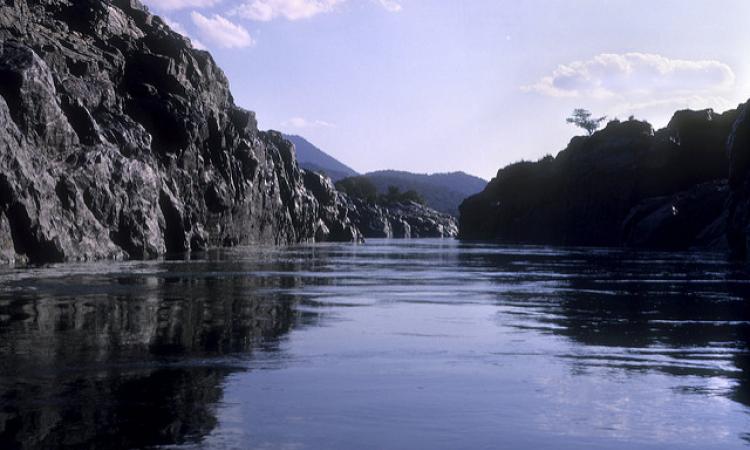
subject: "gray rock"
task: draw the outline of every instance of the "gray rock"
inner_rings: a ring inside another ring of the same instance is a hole
[[[302,170],[305,185],[316,199],[318,203],[318,214],[320,218],[315,227],[315,240],[319,242],[329,241],[336,242],[359,242],[363,240],[363,236],[359,230],[349,218],[349,200],[346,195],[337,191],[334,187],[331,179],[319,173]]]
[[[458,234],[458,225],[455,218],[414,202],[385,205],[377,205],[354,199],[350,205],[350,216],[365,238],[455,238]]]
[[[0,2],[0,258],[7,262],[29,261],[34,263],[105,258],[143,258],[216,246],[262,243],[280,244],[312,240],[318,230],[319,204],[305,187],[291,144],[278,133],[258,131],[254,114],[234,105],[226,78],[208,53],[191,47],[189,40],[174,32],[136,0],[15,0]]]

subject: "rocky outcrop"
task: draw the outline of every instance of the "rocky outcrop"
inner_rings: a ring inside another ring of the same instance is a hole
[[[727,233],[729,248],[733,257],[744,259],[748,257],[748,242],[750,222],[750,101],[740,107],[739,115],[734,125],[727,144],[730,157],[729,185],[731,192],[727,210],[728,220]]]
[[[209,247],[254,243],[289,243],[313,239],[318,221],[318,204],[303,183],[292,145],[278,133],[258,131],[254,114],[234,105],[226,78],[208,53],[198,50],[135,0],[12,0],[0,2],[0,259],[37,262],[108,258],[142,258]]]
[[[330,178],[315,172],[302,170],[305,185],[315,197],[319,205],[319,218],[315,225],[315,240],[321,242],[327,241],[344,242],[361,242],[363,237],[359,229],[349,218],[350,201],[346,195],[337,191]]]
[[[514,242],[567,245],[636,246],[677,249],[699,246],[724,247],[727,216],[724,208],[728,193],[725,181],[729,165],[724,146],[739,112],[733,110],[722,114],[705,111],[678,111],[666,128],[654,132],[648,123],[635,120],[610,122],[606,128],[589,137],[577,137],[554,158],[550,156],[536,162],[520,162],[501,169],[483,192],[465,200],[461,207],[460,237],[464,239],[487,239]]]
[[[303,171],[305,185],[315,197],[320,207],[320,219],[316,225],[316,241],[361,241],[365,238],[455,238],[458,233],[458,225],[455,218],[414,202],[398,203],[384,205],[349,196],[335,189],[329,177],[312,171]]]
[[[633,207],[623,223],[622,241],[626,246],[667,249],[684,249],[693,247],[719,249],[726,248],[727,244],[725,236],[727,217],[724,211],[729,192],[726,181],[722,180],[700,184],[687,190],[671,195],[643,200]]]
[[[349,207],[349,214],[365,238],[455,238],[458,234],[458,225],[455,218],[414,202],[398,203],[386,205],[378,205],[353,198]]]

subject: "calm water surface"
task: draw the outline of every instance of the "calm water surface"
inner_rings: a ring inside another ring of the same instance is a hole
[[[629,253],[620,251],[472,245],[446,240],[372,241],[363,246],[332,245],[230,250],[198,255],[189,260],[69,265],[0,272],[0,448],[151,448],[326,449],[512,449],[749,448],[750,440],[750,283],[746,266],[731,265],[719,255]]]

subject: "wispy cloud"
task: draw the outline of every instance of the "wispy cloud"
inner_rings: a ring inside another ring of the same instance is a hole
[[[202,50],[207,50],[206,46],[200,41],[197,39],[193,38],[181,24],[166,17],[162,17],[169,27],[174,31],[188,38],[191,42],[194,48]]]
[[[255,42],[248,31],[240,25],[236,24],[217,14],[214,15],[210,18],[196,12],[192,12],[191,17],[194,24],[198,29],[202,38],[211,43],[223,48],[240,48],[252,46]]]
[[[331,128],[336,126],[331,123],[325,121],[319,120],[309,120],[305,118],[301,117],[293,117],[280,124],[284,127],[289,128],[303,129],[320,128]]]
[[[258,21],[270,21],[277,18],[284,18],[291,21],[310,18],[317,15],[330,12],[334,10],[336,6],[344,2],[346,0],[252,0],[243,3],[231,12],[243,18]]]
[[[402,10],[402,8],[401,4],[396,1],[392,0],[376,0],[380,5],[388,11],[391,12],[398,12]]]
[[[151,7],[162,10],[176,10],[190,8],[194,9],[211,7],[219,3],[222,0],[144,0],[144,3]]]
[[[333,11],[340,5],[348,1],[346,0],[247,0],[232,10],[230,14],[251,20],[267,22],[278,18],[282,18],[292,21],[311,18],[318,15],[328,13]],[[395,0],[371,0],[383,7],[386,10],[390,12],[398,12],[402,10],[401,4]]]
[[[735,75],[729,66],[721,62],[713,60],[691,60],[671,59],[657,54],[639,53],[626,53],[624,54],[601,54],[585,61],[576,61],[558,66],[552,73],[535,83],[521,88],[526,91],[531,91],[554,97],[579,97],[596,98],[621,97],[649,97],[655,95],[663,98],[677,95],[714,92],[731,88],[735,82]]]

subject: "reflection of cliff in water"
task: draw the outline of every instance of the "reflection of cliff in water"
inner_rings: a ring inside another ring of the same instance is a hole
[[[127,448],[198,441],[217,425],[214,409],[222,397],[222,384],[226,374],[239,369],[237,359],[220,358],[224,355],[247,355],[255,349],[271,353],[278,351],[279,339],[296,324],[306,320],[294,310],[298,300],[281,290],[298,284],[300,279],[287,276],[250,277],[241,274],[242,266],[229,273],[225,268],[193,264],[186,266],[165,264],[140,275],[76,275],[4,283],[0,295],[0,393],[0,448],[41,448],[72,447]],[[169,269],[191,271],[179,274]]]
[[[487,253],[462,255],[462,264],[477,267],[491,267],[499,274],[513,274],[506,280],[499,275],[495,277],[501,305],[515,307],[510,310],[518,320],[512,325],[533,328],[565,337],[587,348],[578,354],[563,355],[577,372],[599,367],[638,371],[655,371],[676,376],[717,377],[730,381],[725,396],[750,407],[750,290],[748,269],[725,261],[721,256],[649,253],[609,252],[604,250],[560,251],[531,247],[526,253]]]

